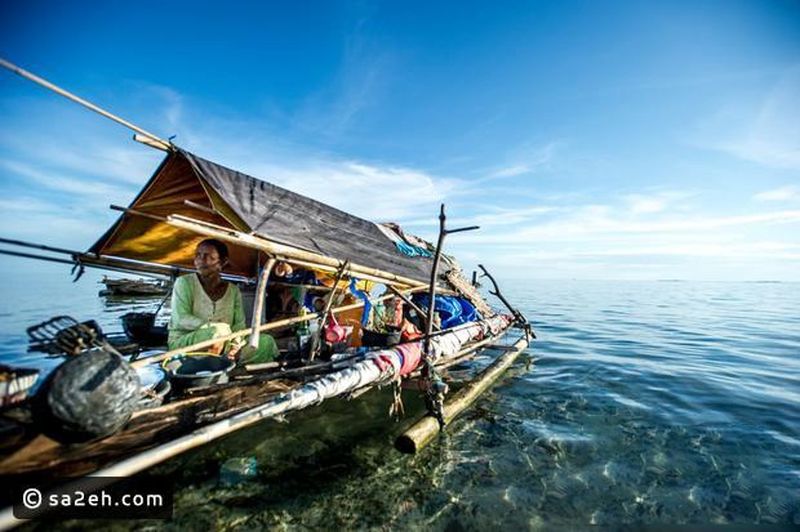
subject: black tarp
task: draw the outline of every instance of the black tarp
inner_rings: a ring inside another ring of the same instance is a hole
[[[354,263],[422,281],[428,281],[432,260],[425,258],[408,256],[398,251],[394,243],[373,223],[294,192],[204,159],[184,150],[172,151],[131,205],[134,209],[159,215],[182,214],[201,219],[200,212],[186,208],[183,204],[183,195],[192,195],[192,201],[210,206],[218,215],[204,220],[259,234],[271,239],[340,260],[349,260]],[[129,217],[123,217],[91,248],[93,252],[163,263],[186,263],[187,257],[182,255],[179,261],[158,248],[162,246],[174,245],[175,235],[163,227],[156,227],[155,223],[140,219],[138,227],[125,229],[124,223],[137,223]],[[160,236],[143,242],[146,237],[137,235],[148,233]],[[196,179],[200,180],[202,188],[190,184]],[[206,195],[206,201],[201,201],[197,195]],[[256,271],[251,268],[243,271]]]

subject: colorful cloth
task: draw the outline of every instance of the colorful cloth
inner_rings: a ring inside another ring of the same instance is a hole
[[[241,292],[236,285],[229,283],[223,297],[216,301],[212,300],[204,290],[196,273],[178,277],[173,287],[168,342],[168,346],[170,350],[229,335],[233,332],[246,328]],[[278,354],[277,344],[269,334],[261,333],[258,349],[253,350],[246,344],[246,337],[241,337],[230,341],[229,347],[242,345],[240,360],[245,363],[258,363],[273,360]]]
[[[396,346],[396,349],[403,358],[402,365],[400,369],[400,375],[405,376],[410,374],[418,367],[421,360],[422,346],[422,342],[417,342],[413,343],[409,343]]]
[[[361,320],[362,327],[366,327],[369,320],[372,308],[372,304],[367,293],[358,289],[357,284],[358,280],[354,277],[352,277],[349,286],[349,291],[355,296],[361,299],[364,303],[364,308]]]
[[[399,251],[405,255],[412,257],[422,257],[429,258],[433,256],[431,252],[418,246],[414,246],[403,241],[396,241],[395,245],[398,251]]]

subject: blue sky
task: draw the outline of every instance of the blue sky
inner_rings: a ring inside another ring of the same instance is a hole
[[[396,221],[411,231],[434,239],[439,202],[446,203],[452,225],[482,225],[478,232],[453,235],[446,245],[469,268],[480,261],[504,278],[800,280],[800,3],[796,2],[405,2],[401,3],[269,2],[32,2],[0,4],[0,55],[126,118],[201,155],[377,221]],[[115,218],[109,203],[127,204],[157,166],[161,153],[132,142],[127,130],[5,71],[0,72],[0,224],[2,236],[86,249]],[[2,269],[18,267],[20,260],[2,258]]]

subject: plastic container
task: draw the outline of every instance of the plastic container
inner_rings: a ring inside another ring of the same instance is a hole
[[[401,340],[401,331],[393,331],[386,333],[379,332],[366,329],[362,329],[362,333],[361,342],[362,346],[375,347],[390,347],[399,344]]]
[[[188,354],[176,356],[165,361],[162,366],[169,374],[171,383],[176,390],[181,391],[189,388],[204,387],[227,382],[228,380],[227,373],[235,367],[235,363],[227,358],[211,354]]]

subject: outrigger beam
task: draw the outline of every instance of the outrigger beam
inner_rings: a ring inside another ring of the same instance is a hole
[[[499,357],[472,382],[463,388],[444,404],[442,411],[442,416],[447,424],[470,405],[497,380],[529,344],[527,336],[523,336],[512,346],[510,350]],[[411,454],[415,453],[430,442],[440,432],[440,422],[433,416],[427,415],[396,439],[395,446],[399,451]]]

